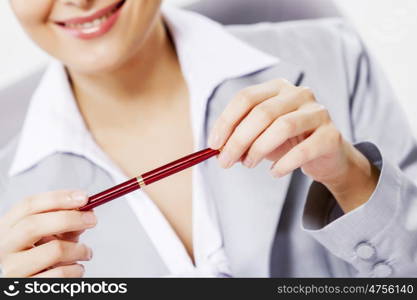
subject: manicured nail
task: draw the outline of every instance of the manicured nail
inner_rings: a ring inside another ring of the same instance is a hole
[[[248,156],[244,159],[243,163],[246,167],[251,168],[255,165],[254,164],[253,160],[249,157]]]
[[[93,212],[85,212],[87,213],[83,213],[82,218],[84,222],[88,225],[92,225],[96,224],[97,220],[97,219]]]
[[[281,177],[280,173],[276,172],[277,171],[272,171],[271,173],[272,177],[276,178],[280,178]]]
[[[227,152],[223,150],[220,154],[219,157],[219,159],[220,163],[223,168],[229,168],[232,164],[232,162],[230,156]]]
[[[87,193],[85,193],[81,191],[76,191],[71,194],[71,201],[75,202],[77,204],[82,205],[86,203],[88,198],[86,194]]]
[[[277,167],[276,169],[277,163],[276,161],[270,168],[270,172],[272,176],[272,177],[277,178],[281,177],[282,176],[278,169]]]
[[[88,255],[87,253],[88,257],[88,260],[91,260],[93,256],[93,252],[91,248],[88,247]]]
[[[220,142],[220,137],[217,133],[213,133],[210,137],[208,143],[210,148],[214,149],[218,149],[222,146]]]
[[[285,176],[286,174],[286,173],[276,169],[271,169],[271,173],[274,178],[280,178]]]

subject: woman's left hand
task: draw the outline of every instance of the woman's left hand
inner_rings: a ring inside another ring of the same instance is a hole
[[[351,144],[345,140],[333,123],[327,109],[316,101],[314,94],[309,88],[295,86],[285,79],[278,79],[244,89],[231,101],[215,123],[209,138],[209,146],[214,149],[224,148],[219,156],[220,165],[225,168],[229,168],[239,161],[249,168],[254,168],[261,160],[266,159],[274,162],[271,168],[272,176],[281,177],[286,175],[298,168],[302,168],[303,172],[314,180],[323,184],[328,188],[345,212],[352,210],[364,203],[369,199],[375,189],[379,176],[379,171]]]

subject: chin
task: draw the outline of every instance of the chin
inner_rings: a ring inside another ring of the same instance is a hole
[[[80,57],[75,56],[71,54],[71,59],[67,60],[67,63],[64,63],[69,69],[81,73],[91,75],[99,75],[103,73],[108,73],[116,70],[126,62],[128,56],[125,52],[118,49],[103,47],[97,51],[91,51],[87,54]]]

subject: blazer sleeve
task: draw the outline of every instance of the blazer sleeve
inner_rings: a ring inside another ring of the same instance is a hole
[[[350,84],[349,104],[351,125],[354,145],[381,171],[379,181],[373,194],[367,202],[351,212],[344,214],[328,190],[321,184],[314,181],[310,187],[303,213],[302,225],[304,230],[319,242],[333,254],[347,262],[358,271],[357,275],[367,277],[400,277],[417,276],[417,146],[406,117],[397,101],[389,84],[381,71],[370,56],[358,37],[344,25],[339,27],[342,40],[347,79]]]

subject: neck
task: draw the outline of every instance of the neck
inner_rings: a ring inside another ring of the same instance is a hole
[[[103,72],[98,72],[98,74],[87,74],[79,73],[73,70],[68,70],[71,80],[74,93],[80,106],[83,106],[85,101],[92,102],[90,101],[98,102],[100,106],[108,104],[122,104],[141,101],[139,100],[144,99],[155,98],[155,92],[161,91],[172,84],[181,72],[177,58],[175,48],[163,23],[161,17],[145,41],[143,47],[131,58],[114,70]]]

